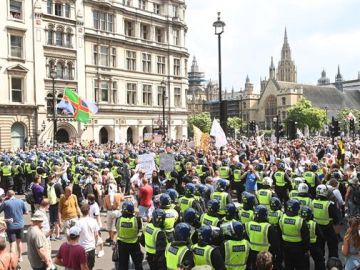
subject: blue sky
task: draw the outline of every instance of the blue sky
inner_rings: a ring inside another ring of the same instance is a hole
[[[186,20],[188,27],[186,42],[190,55],[190,65],[195,54],[201,70],[205,72],[207,79],[217,80],[218,76],[217,40],[212,24],[217,18],[217,12],[220,11],[222,20],[226,23],[225,31],[222,36],[223,88],[229,91],[233,87],[237,90],[244,87],[246,75],[248,75],[258,91],[260,77],[268,76],[268,69],[272,55],[276,67],[279,60],[283,39],[285,25],[287,28],[289,43],[292,50],[292,57],[297,67],[298,75],[298,82],[315,84],[323,68],[325,69],[329,78],[333,82],[339,63],[344,79],[356,79],[360,70],[360,0],[218,0],[187,0]]]

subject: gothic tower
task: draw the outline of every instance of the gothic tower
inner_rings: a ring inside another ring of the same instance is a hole
[[[273,57],[271,57],[271,64],[269,68],[269,78],[271,79],[275,79],[275,67],[273,61]]]
[[[287,31],[285,27],[284,41],[281,53],[281,59],[278,64],[277,75],[277,79],[278,81],[297,82],[297,74],[296,67],[294,62],[291,58],[291,50],[288,42]]]

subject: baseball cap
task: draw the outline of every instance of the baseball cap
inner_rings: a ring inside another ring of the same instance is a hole
[[[79,236],[80,234],[80,228],[76,226],[74,226],[70,228],[68,232],[68,235],[71,236]]]
[[[41,221],[42,223],[43,219],[43,216],[41,214],[37,213],[36,213],[32,216],[31,221]]]

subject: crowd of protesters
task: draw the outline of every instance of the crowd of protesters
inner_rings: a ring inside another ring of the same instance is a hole
[[[56,265],[75,270],[93,269],[96,261],[104,256],[106,246],[113,247],[112,256],[116,269],[128,269],[130,264],[137,269],[143,269],[143,258],[151,269],[187,269],[206,266],[213,269],[310,269],[311,265],[315,269],[340,269],[339,250],[338,244],[342,242],[341,252],[346,258],[345,269],[360,269],[360,184],[360,139],[340,138],[333,144],[329,137],[314,137],[309,139],[281,140],[279,144],[265,138],[260,141],[254,138],[229,141],[225,147],[217,148],[211,142],[206,151],[194,148],[192,141],[170,141],[157,145],[152,143],[99,145],[60,145],[55,149],[40,147],[23,151],[5,151],[0,153],[0,164],[2,201],[0,211],[5,215],[0,220],[0,269],[16,269],[23,260],[22,240],[27,240],[27,256],[32,268],[38,270],[55,269]],[[160,159],[168,153],[174,157],[173,169],[168,171],[160,170]],[[141,155],[153,155],[155,167],[149,173],[141,165]],[[55,258],[51,257],[51,244],[54,240],[62,242]],[[31,224],[25,224],[23,217],[30,214]],[[30,225],[25,236],[24,231],[25,225]],[[101,218],[101,213],[106,213],[106,218]],[[7,253],[6,242],[10,245]]]

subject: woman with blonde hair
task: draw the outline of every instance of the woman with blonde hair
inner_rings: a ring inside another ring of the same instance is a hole
[[[359,253],[360,249],[360,216],[356,216],[358,217],[351,218],[348,223],[348,228],[345,235],[342,247],[342,252],[343,254],[346,258],[345,270],[349,270],[358,269],[360,265],[360,257]]]

